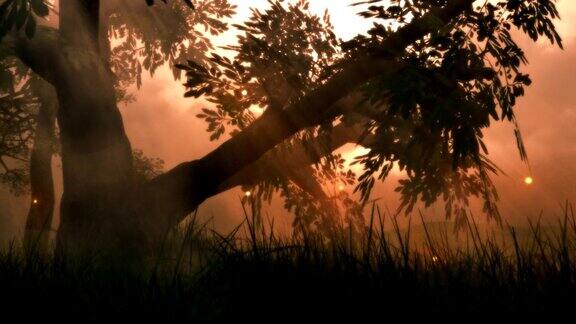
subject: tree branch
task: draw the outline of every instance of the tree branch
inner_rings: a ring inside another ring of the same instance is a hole
[[[14,31],[5,36],[0,44],[0,53],[4,56],[15,56],[42,78],[53,84],[55,80],[56,70],[64,67],[64,59],[60,50],[59,31],[53,28],[42,26],[38,26],[32,39],[28,38],[22,31]]]
[[[300,100],[278,111],[269,110],[242,132],[229,140],[200,160],[184,163],[144,185],[137,193],[141,212],[163,217],[163,220],[153,219],[144,219],[142,225],[153,226],[148,229],[152,234],[156,230],[160,235],[184,215],[190,213],[207,198],[218,193],[220,185],[239,171],[257,160],[268,151],[300,130],[331,120],[341,114],[336,104],[361,85],[375,77],[390,77],[400,70],[404,65],[395,59],[401,55],[406,47],[430,33],[440,29],[470,7],[474,0],[452,0],[445,8],[433,9],[427,14],[414,20],[383,41],[381,45],[382,50],[376,54],[365,54],[356,59],[350,60],[340,66],[341,70],[325,83]],[[318,107],[330,107],[322,110]]]
[[[372,137],[362,137],[365,129],[363,123],[356,123],[352,125],[340,124],[332,129],[328,134],[318,137],[311,141],[306,146],[302,143],[298,143],[288,150],[272,150],[268,152],[255,162],[240,171],[219,185],[218,192],[222,192],[241,185],[254,185],[269,178],[271,173],[276,174],[282,174],[289,170],[296,170],[319,162],[322,158],[347,144],[356,144],[369,147]]]

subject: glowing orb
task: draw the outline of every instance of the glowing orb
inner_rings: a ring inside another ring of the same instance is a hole
[[[241,94],[243,95],[241,96],[247,96],[248,95],[248,91],[246,90],[242,90]]]
[[[38,200],[37,199],[33,199],[33,204],[37,204],[38,202]]]
[[[339,191],[344,191],[345,189],[346,188],[342,185],[339,185],[338,188]]]
[[[245,194],[246,197],[250,197],[251,196],[251,192],[250,191],[246,191]]]
[[[534,180],[532,177],[529,176],[524,179],[524,183],[527,185],[529,185],[533,184]]]

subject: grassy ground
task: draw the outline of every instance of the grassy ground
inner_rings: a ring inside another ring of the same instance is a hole
[[[23,252],[14,246],[0,254],[0,310],[4,318],[13,318],[23,322],[35,320],[45,323],[104,323],[123,321],[131,323],[234,322],[240,323],[311,322],[390,322],[398,320],[405,322],[483,323],[555,321],[565,316],[573,317],[576,298],[576,219],[570,212],[554,227],[544,227],[538,221],[522,231],[508,228],[485,234],[472,222],[455,239],[451,228],[441,224],[430,224],[401,231],[393,221],[389,228],[379,226],[381,216],[376,212],[365,232],[328,238],[309,234],[303,238],[280,238],[248,218],[242,227],[225,236],[210,231],[194,222],[177,237],[167,241],[156,256],[138,271],[123,271],[101,264],[90,258],[70,260]]]

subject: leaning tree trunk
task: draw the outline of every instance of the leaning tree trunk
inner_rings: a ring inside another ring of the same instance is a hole
[[[49,83],[36,77],[32,82],[33,90],[39,101],[40,106],[36,121],[36,128],[33,147],[30,159],[30,177],[31,195],[29,211],[26,224],[24,238],[25,245],[29,248],[45,251],[48,246],[49,239],[54,210],[54,189],[52,171],[52,161],[54,141],[55,121],[57,106],[57,101],[54,89]]]
[[[199,160],[183,163],[138,188],[137,195],[139,199],[135,209],[141,217],[138,223],[141,232],[152,238],[159,237],[197,207],[206,199],[220,192],[223,184],[256,161],[267,152],[299,131],[332,120],[343,113],[339,103],[360,86],[376,77],[384,78],[393,76],[405,66],[396,59],[403,54],[406,47],[430,33],[439,30],[452,20],[471,7],[473,0],[452,0],[446,7],[434,9],[393,33],[384,40],[378,50],[361,53],[341,64],[338,72],[326,82],[299,100],[281,109],[268,110],[248,127]]]

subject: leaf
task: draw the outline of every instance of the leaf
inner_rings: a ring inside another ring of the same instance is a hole
[[[183,64],[175,64],[174,67],[181,70],[185,70],[187,71],[191,69],[187,66]]]
[[[191,0],[184,0],[184,1],[188,6],[194,10],[195,10],[194,4],[193,4]]]
[[[34,18],[33,17],[29,17],[26,23],[25,29],[25,33],[28,38],[31,39],[34,35],[36,28],[36,22]]]
[[[16,28],[19,29],[23,27],[26,21],[29,16],[28,8],[27,7],[25,4],[21,4],[21,6],[17,14],[16,23]]]
[[[31,7],[32,9],[35,14],[41,17],[47,16],[49,13],[49,9],[47,4],[42,0],[32,0],[30,1]]]

